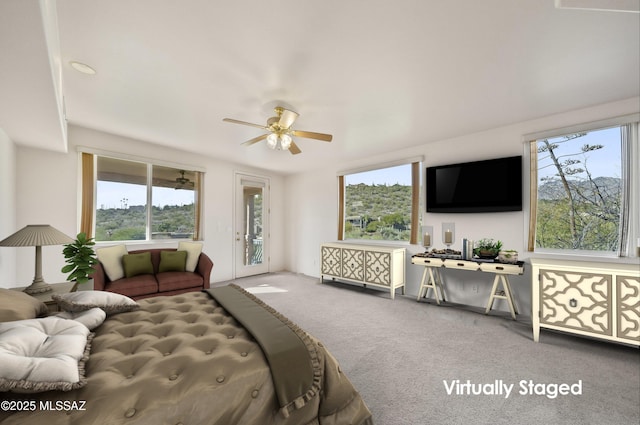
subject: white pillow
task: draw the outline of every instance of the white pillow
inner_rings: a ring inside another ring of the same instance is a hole
[[[84,371],[84,363],[88,358],[90,347],[88,341],[91,335],[89,329],[80,323],[51,316],[39,319],[31,319],[0,323],[0,391],[24,392],[29,393],[56,390],[67,391],[85,386]]]
[[[177,250],[180,251],[186,251],[187,253],[186,265],[185,270],[189,272],[194,272],[197,266],[200,254],[202,250],[202,243],[192,242],[179,242]]]
[[[111,292],[101,291],[80,291],[69,293],[52,295],[52,299],[57,302],[61,309],[68,312],[79,312],[89,310],[96,307],[102,309],[106,314],[130,311],[138,309],[139,305],[132,299],[124,295]]]
[[[107,276],[108,276],[111,282],[125,277],[124,268],[122,262],[122,257],[129,253],[124,245],[116,245],[114,246],[96,249],[97,258],[102,265]]]
[[[57,314],[54,316],[69,320],[74,320],[86,326],[90,330],[94,329],[103,323],[106,317],[105,311],[100,308],[95,307],[85,311],[77,312],[70,312],[64,311]]]

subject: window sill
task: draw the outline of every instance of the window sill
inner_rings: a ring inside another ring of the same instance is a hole
[[[191,239],[179,239],[172,239],[144,240],[132,240],[110,241],[96,241],[95,246],[99,248],[99,247],[103,247],[121,244],[128,246],[133,246],[137,248],[146,247],[152,248],[154,246],[163,247],[167,247],[171,246],[176,245],[180,242],[195,242]],[[202,241],[196,241],[199,242],[204,242]]]
[[[405,247],[409,247],[412,245],[407,241],[380,240],[356,239],[345,239],[336,242],[341,243],[345,243],[357,245],[377,245],[384,246]]]
[[[569,253],[557,251],[554,252],[550,251],[536,251],[528,253],[530,257],[545,259],[550,259],[574,261],[595,262],[627,264],[636,264],[640,263],[640,257],[619,257],[613,254],[611,255],[601,255],[586,253]]]

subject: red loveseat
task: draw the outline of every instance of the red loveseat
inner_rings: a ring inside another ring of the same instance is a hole
[[[147,249],[130,251],[131,254],[150,252],[154,274],[146,274],[110,281],[104,270],[103,266],[99,263],[94,266],[95,272],[92,276],[94,284],[94,290],[100,290],[122,294],[133,299],[139,299],[162,295],[173,295],[188,292],[198,291],[210,288],[210,276],[213,266],[212,260],[205,253],[200,253],[198,262],[194,272],[184,272],[174,271],[158,273],[161,251],[177,251],[171,249]]]

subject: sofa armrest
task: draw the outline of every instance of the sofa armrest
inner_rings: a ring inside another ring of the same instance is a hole
[[[203,277],[203,289],[207,289],[210,288],[210,275],[213,267],[213,263],[211,259],[205,253],[200,253],[199,260],[195,271]]]
[[[99,262],[93,266],[95,272],[89,276],[93,279],[94,290],[98,290],[103,291],[105,287],[106,277],[103,266]]]

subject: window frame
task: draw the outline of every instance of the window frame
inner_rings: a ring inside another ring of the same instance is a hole
[[[421,232],[421,199],[422,184],[421,186],[422,177],[421,173],[423,160],[423,156],[420,156],[371,165],[337,172],[339,193],[338,197],[338,241],[351,241],[359,243],[415,245],[420,243],[419,236]],[[380,170],[402,165],[411,165],[411,171],[412,198],[411,217],[411,229],[409,241],[387,240],[352,239],[345,239],[344,235],[345,229],[345,188],[345,176],[370,171]]]
[[[525,157],[530,165],[529,180],[528,184],[530,189],[529,204],[525,217],[525,232],[526,250],[538,256],[551,256],[555,258],[564,257],[570,259],[592,259],[598,261],[614,260],[619,261],[633,260],[640,257],[640,171],[637,166],[640,162],[640,112],[627,115],[528,134],[523,136]],[[590,132],[616,127],[621,127],[629,124],[631,128],[631,138],[621,147],[622,173],[623,184],[622,189],[626,197],[623,201],[628,212],[622,216],[619,224],[621,228],[621,242],[617,251],[574,250],[536,247],[538,182],[537,141],[544,139],[549,139],[573,133]]]
[[[89,237],[95,237],[97,202],[97,163],[98,157],[106,157],[117,160],[143,163],[148,169],[146,186],[147,202],[145,225],[145,240],[96,241],[96,244],[112,244],[116,242],[130,244],[161,244],[171,242],[190,240],[203,241],[203,229],[204,171],[201,167],[170,162],[99,150],[83,147],[78,147],[79,173],[79,212],[80,232],[84,232]],[[148,172],[156,166],[171,168],[195,173],[194,220],[194,231],[193,238],[159,239],[153,239],[151,236],[153,208],[151,206],[151,195],[153,188],[152,174]]]

